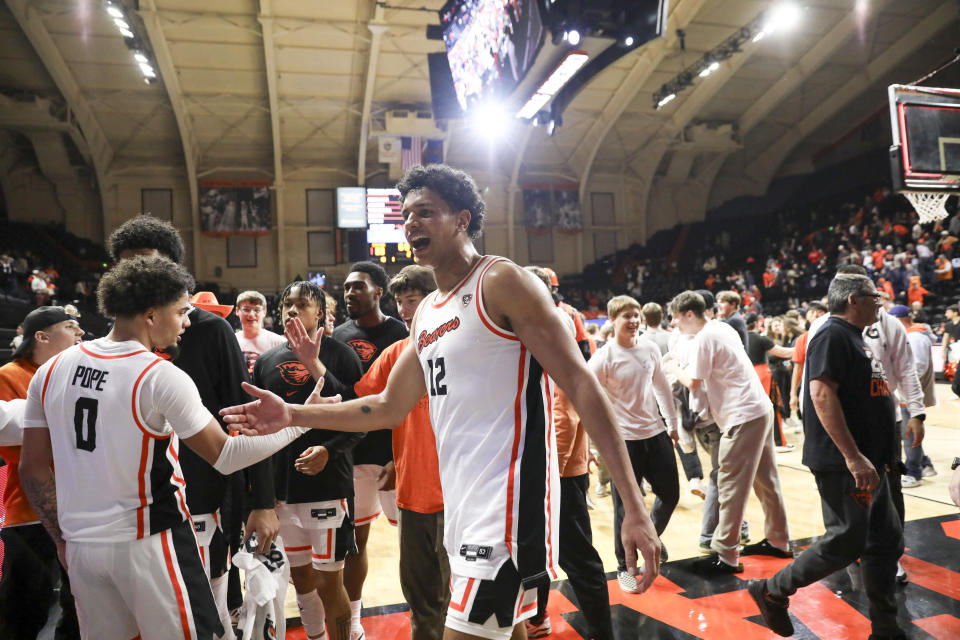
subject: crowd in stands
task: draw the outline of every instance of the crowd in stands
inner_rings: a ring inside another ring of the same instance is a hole
[[[604,311],[608,299],[624,293],[639,299],[664,303],[680,290],[736,291],[741,297],[744,311],[779,316],[791,308],[802,314],[804,301],[822,297],[837,267],[847,264],[863,265],[879,290],[886,292],[894,303],[908,305],[922,322],[936,322],[939,332],[944,299],[953,289],[955,271],[960,268],[960,215],[955,204],[948,203],[949,218],[922,226],[908,201],[883,186],[859,194],[812,204],[805,211],[790,207],[762,217],[695,223],[685,235],[677,228],[659,233],[644,246],[634,245],[586,267],[581,277],[561,283],[561,292],[567,301],[587,313]]]

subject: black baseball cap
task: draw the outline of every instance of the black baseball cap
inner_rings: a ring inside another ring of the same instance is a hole
[[[23,339],[20,345],[13,354],[14,359],[27,357],[25,355],[35,340],[35,333],[64,321],[75,320],[75,317],[66,313],[63,307],[57,306],[41,306],[27,314],[22,323],[23,327]]]

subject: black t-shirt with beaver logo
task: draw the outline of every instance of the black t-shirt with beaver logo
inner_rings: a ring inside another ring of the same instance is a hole
[[[392,317],[388,317],[383,323],[374,327],[361,327],[352,319],[334,329],[333,337],[351,347],[360,359],[365,373],[384,349],[394,343],[407,337],[408,332],[404,323]],[[368,432],[366,437],[354,448],[354,464],[369,464],[384,465],[393,459],[392,450],[392,436],[390,428]],[[344,395],[345,399],[357,396],[348,393]]]
[[[313,428],[273,456],[276,498],[293,504],[353,497],[353,446],[363,438],[363,434],[351,434]],[[317,383],[285,342],[261,354],[255,362],[252,383],[276,394],[290,404],[304,404]],[[361,363],[354,351],[345,345],[331,338],[323,337],[318,357],[327,369],[321,396],[328,397],[351,389],[362,374]],[[330,458],[324,470],[311,477],[295,471],[294,462],[305,449],[315,444],[328,447]]]

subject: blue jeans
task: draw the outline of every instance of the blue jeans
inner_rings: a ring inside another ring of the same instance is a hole
[[[909,414],[905,407],[900,407],[901,417],[900,425],[902,441],[904,446],[906,474],[918,479],[922,477],[922,471],[925,466],[932,465],[930,458],[924,454],[922,444],[915,447],[913,446],[913,435],[906,432],[907,422],[909,419]]]

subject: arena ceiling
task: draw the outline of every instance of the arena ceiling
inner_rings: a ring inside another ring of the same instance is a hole
[[[375,133],[384,130],[387,113],[399,108],[430,108],[427,53],[442,50],[443,42],[425,38],[425,25],[438,23],[436,11],[443,0],[391,0],[386,6],[366,0],[122,0],[137,34],[149,42],[159,79],[148,85],[102,2],[91,0],[6,0],[0,9],[0,128],[21,134],[4,138],[8,147],[29,138],[41,167],[48,175],[83,162],[102,182],[116,176],[160,169],[183,171],[195,189],[196,179],[239,171],[276,180],[328,173],[347,186],[386,173],[378,161]],[[804,16],[795,30],[751,43],[660,111],[651,102],[660,86],[768,8],[771,2],[755,0],[671,0],[666,36],[629,53],[590,81],[571,103],[555,135],[507,119],[501,141],[494,146],[467,121],[439,122],[447,161],[465,167],[494,167],[514,185],[533,176],[556,176],[584,182],[598,173],[631,179],[643,196],[671,186],[698,185],[704,208],[738,195],[763,193],[776,174],[812,166],[811,157],[886,105],[886,84],[912,81],[946,60],[960,43],[957,0],[798,0]],[[50,134],[69,140],[63,153],[43,151]]]

